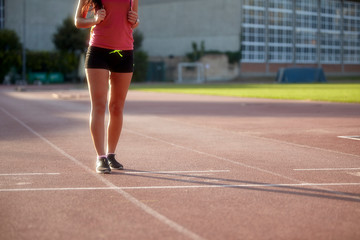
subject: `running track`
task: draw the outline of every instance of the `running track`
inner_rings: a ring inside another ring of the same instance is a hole
[[[139,92],[130,90],[126,104],[124,128],[118,149],[118,155],[126,169],[122,171],[114,171],[109,175],[99,175],[94,172],[95,155],[88,128],[89,101],[86,90],[33,89],[23,92],[17,92],[10,88],[1,87],[0,92],[0,235],[1,239],[225,239],[360,239],[360,141],[337,137],[360,135],[360,105],[298,101],[286,101]]]

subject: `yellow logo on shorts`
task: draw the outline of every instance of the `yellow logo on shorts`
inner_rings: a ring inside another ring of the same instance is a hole
[[[120,57],[123,57],[122,53],[121,55],[122,50],[115,50],[111,52],[108,54],[118,53]]]

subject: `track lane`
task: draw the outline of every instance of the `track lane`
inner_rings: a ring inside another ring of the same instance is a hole
[[[341,183],[358,183],[356,176],[333,175],[328,173],[315,176],[302,173],[294,173],[293,169],[299,165],[307,167],[329,165],[353,165],[358,163],[358,157],[339,153],[327,152],[316,148],[312,149],[279,141],[269,141],[265,138],[259,138],[240,134],[221,127],[214,127],[207,122],[208,117],[204,117],[201,125],[188,116],[185,122],[178,110],[170,107],[166,116],[160,116],[155,113],[132,110],[125,115],[126,122],[119,150],[129,172],[125,174],[120,172],[105,177],[107,181],[162,215],[208,239],[230,238],[255,239],[262,239],[266,236],[279,239],[297,238],[310,239],[315,236],[321,239],[344,236],[351,239],[360,235],[354,223],[359,221],[356,209],[359,186],[326,186],[330,191],[300,184],[304,182],[319,184],[323,183],[334,184],[340,180],[349,180]],[[45,119],[43,114],[36,115],[16,105],[16,100],[12,99],[12,106],[18,107],[17,116],[22,116],[31,127],[79,161],[93,172],[93,155],[87,127],[87,103],[79,101],[55,101],[51,98],[44,97],[41,101],[36,101],[33,111],[39,111],[48,115]],[[116,196],[112,205],[127,203],[120,207],[123,214],[121,219],[126,219],[128,213],[135,223],[144,223],[132,225],[124,222],[115,224],[128,231],[122,235],[130,239],[148,234],[149,239],[164,236],[171,236],[175,239],[188,238],[183,234],[176,234],[174,230],[163,226],[163,221],[157,221],[155,231],[153,220],[143,221],[144,216],[143,211],[134,210],[128,199]],[[136,174],[141,171],[155,171],[218,170],[226,169],[231,171],[201,175],[194,173],[164,173]],[[23,138],[23,132],[16,130],[20,135],[9,133],[7,137],[15,143]],[[93,194],[76,192],[76,199],[88,199]],[[137,103],[138,93],[129,93],[129,100],[131,104]],[[25,214],[19,214],[25,224],[31,219]],[[102,197],[112,191],[97,189]],[[112,213],[104,222],[108,223],[110,219],[119,221]],[[75,147],[72,140],[75,134],[79,140]],[[66,208],[59,208],[60,215],[66,212]],[[69,179],[68,186],[74,185],[74,179]],[[95,182],[101,185],[105,183],[95,178]],[[82,234],[87,228],[79,226]],[[48,194],[44,193],[42,197],[45,202]],[[55,191],[56,195],[60,196],[65,193]],[[23,142],[33,142],[30,137]],[[155,187],[147,189],[139,189],[146,186]],[[12,221],[19,221],[11,215]],[[94,236],[101,236],[96,230]],[[50,151],[49,156],[57,155]],[[172,115],[172,111],[177,111],[176,115]],[[222,184],[229,187],[217,187]],[[104,234],[109,237],[116,234]],[[65,201],[65,206],[72,201]],[[39,221],[34,226],[42,225]],[[153,96],[145,94],[144,98]],[[56,167],[63,166],[64,161]],[[83,175],[93,176],[87,172]],[[104,209],[108,210],[106,202]],[[165,186],[170,188],[157,188]]]

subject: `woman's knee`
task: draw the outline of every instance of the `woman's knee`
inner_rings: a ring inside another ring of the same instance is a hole
[[[110,102],[109,107],[109,111],[112,116],[121,116],[123,114],[124,102],[125,101],[119,101],[115,103],[114,102]]]
[[[94,101],[96,102],[92,102],[92,106],[91,111],[92,115],[104,115],[106,110],[106,102],[102,102]]]

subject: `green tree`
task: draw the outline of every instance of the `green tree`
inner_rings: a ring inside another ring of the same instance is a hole
[[[133,34],[134,42],[134,51],[140,50],[141,49],[144,38],[143,34],[140,31],[136,30],[136,32],[135,30]]]
[[[135,82],[142,82],[146,80],[148,65],[148,56],[146,52],[144,51],[139,51],[139,50],[134,52],[134,61],[135,65],[134,68],[134,72],[132,81]]]
[[[146,80],[147,71],[148,65],[148,54],[144,51],[142,49],[142,45],[144,37],[142,33],[140,31],[136,30],[133,35],[134,41],[134,65],[135,63],[134,69],[133,82],[141,82]]]
[[[79,29],[75,27],[72,17],[67,17],[59,27],[58,27],[56,32],[53,36],[53,42],[55,46],[58,51],[57,55],[59,60],[57,63],[58,64],[57,69],[65,75],[65,79],[73,79],[77,77],[77,72],[79,61],[80,54],[86,50],[88,43],[89,29]],[[49,69],[52,67],[48,65]]]
[[[69,18],[64,19],[63,23],[57,28],[57,32],[53,35],[53,42],[57,50],[61,51],[62,52],[74,52],[72,53],[79,51],[84,52],[87,46],[87,41],[89,33],[89,31],[84,29],[79,29],[75,27],[73,20],[71,17],[67,17]]]
[[[187,58],[192,62],[196,62],[202,58],[205,54],[205,42],[203,41],[201,41],[200,45],[200,49],[198,49],[198,44],[196,42],[192,42],[192,52],[186,54]]]
[[[21,44],[17,35],[15,31],[4,29],[0,31],[0,61],[1,65],[0,70],[0,82],[2,82],[4,78],[5,75],[10,71],[11,67],[15,67],[16,68],[20,67],[21,63]]]

